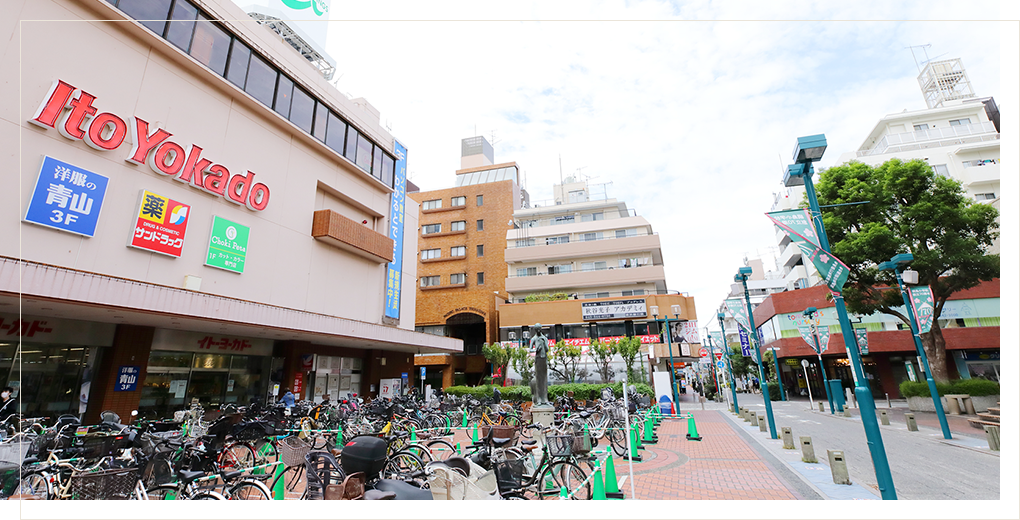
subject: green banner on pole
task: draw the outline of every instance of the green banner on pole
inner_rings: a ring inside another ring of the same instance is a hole
[[[218,216],[214,216],[207,255],[205,265],[218,268],[237,273],[243,273],[248,245],[250,227],[233,222]]]
[[[820,348],[820,353],[824,353],[827,349],[830,337],[830,331],[829,326],[818,326],[817,329],[818,340]]]
[[[797,209],[777,212],[767,213],[768,217],[778,226],[784,230],[813,264],[825,281],[826,285],[835,293],[840,293],[847,280],[849,273],[849,268],[837,258],[820,247],[818,237],[811,222],[810,213],[805,209]]]
[[[711,332],[710,335],[712,339],[715,346],[722,349],[724,353],[728,351],[727,345],[724,338],[722,331],[717,332]]]
[[[868,355],[869,352],[868,347],[868,339],[867,330],[864,328],[855,328],[854,331],[860,351],[861,355]]]
[[[743,300],[735,299],[727,299],[725,302],[728,313],[732,317],[737,321],[738,325],[746,331],[750,330],[748,317]]]
[[[921,333],[926,333],[931,330],[934,313],[934,301],[930,286],[907,288],[909,300],[913,308],[916,319]]]

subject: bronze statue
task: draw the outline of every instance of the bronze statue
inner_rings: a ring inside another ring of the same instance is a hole
[[[534,381],[532,387],[532,399],[533,405],[537,405],[550,404],[548,397],[548,366],[547,362],[548,348],[548,341],[546,336],[542,332],[541,324],[535,324],[531,329],[531,336],[530,345],[535,351]]]

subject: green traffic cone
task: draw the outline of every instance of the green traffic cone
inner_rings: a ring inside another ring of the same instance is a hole
[[[640,427],[640,424],[635,423],[633,426],[634,430],[637,449],[641,450],[645,449],[641,440],[642,434]]]
[[[412,426],[414,425],[410,426],[410,442],[416,442],[417,440],[416,432],[414,426]]]
[[[629,428],[629,433],[631,442],[630,447],[629,454],[624,458],[631,461],[638,462],[643,460],[641,456],[637,453],[639,449],[638,442],[638,437],[636,429],[636,426]]]
[[[338,431],[336,434],[334,446],[337,449],[342,449],[342,444],[343,442],[342,437],[342,433]]]
[[[455,448],[456,452],[459,456],[461,453],[461,446],[459,442],[455,444]]]
[[[560,488],[559,499],[562,500],[569,500],[569,496],[566,487],[562,486]]]
[[[619,490],[613,459],[613,453],[609,451],[605,464],[605,478],[604,487],[606,498],[615,499],[623,499],[624,497],[623,493]]]
[[[479,441],[479,436],[478,425],[476,422],[473,427],[472,434],[472,442],[474,443],[478,443]]]
[[[467,412],[465,411],[462,416],[462,427],[465,428],[468,426],[468,419]]]
[[[692,413],[688,413],[688,432],[686,436],[688,440],[698,441],[702,440],[697,431],[694,417]]]
[[[596,468],[593,477],[593,489],[592,500],[607,500],[601,470],[600,468]]]
[[[656,444],[658,440],[653,430],[653,420],[649,415],[644,422],[643,432],[644,436],[641,442],[647,444]]]
[[[285,500],[285,484],[283,475],[284,473],[284,464],[281,463],[276,466],[274,473],[274,483],[272,491],[274,501],[275,500]]]

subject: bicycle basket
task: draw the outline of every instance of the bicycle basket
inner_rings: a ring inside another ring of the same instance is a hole
[[[72,498],[76,500],[126,500],[131,496],[138,482],[138,468],[104,470],[90,473],[79,473],[71,476],[70,489]]]
[[[262,439],[273,434],[275,429],[266,422],[259,421],[236,425],[234,428],[233,435],[236,440],[244,442],[250,442]]]
[[[492,436],[492,442],[499,446],[510,444],[516,442],[519,432],[518,428],[514,426],[502,425],[482,425],[479,431],[480,438],[487,438],[489,433],[490,427],[493,431]]]
[[[26,457],[31,443],[30,441],[24,441],[22,442],[7,442],[0,444],[0,463],[8,463],[20,466]]]
[[[76,457],[89,458],[96,458],[114,455],[115,450],[123,449],[127,435],[86,434],[81,436],[75,436],[70,438],[70,447],[69,451]]]
[[[521,488],[525,466],[523,460],[517,459],[495,462],[493,467],[496,478],[498,491],[502,494]]]
[[[582,434],[573,436],[572,445],[572,453],[575,455],[588,454],[591,450],[590,436]]]
[[[311,451],[311,445],[307,442],[295,436],[291,436],[283,439],[280,443],[278,449],[279,449],[280,459],[286,467],[302,466],[305,462],[305,456]]]
[[[572,454],[573,436],[569,435],[564,436],[547,436],[546,439],[550,457],[567,457]]]

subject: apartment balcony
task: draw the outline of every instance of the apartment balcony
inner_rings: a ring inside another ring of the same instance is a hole
[[[606,209],[597,220],[584,220],[584,212],[599,208],[573,207],[569,208],[569,215],[562,215],[555,217],[544,218],[537,216],[529,216],[521,210],[515,212],[514,219],[516,228],[529,228],[531,234],[539,234],[554,235],[558,233],[573,232],[572,225],[588,225],[583,227],[597,230],[640,225],[649,225],[645,219],[637,216],[636,211],[632,209],[619,211],[615,207],[611,210]],[[534,231],[535,228],[556,228],[539,231]],[[571,231],[564,231],[564,229],[572,229]],[[582,216],[576,216],[579,212]],[[511,238],[508,232],[508,239]]]
[[[551,289],[568,288],[579,288],[609,286],[665,281],[664,269],[662,265],[647,265],[638,267],[626,268],[608,268],[600,270],[583,271],[555,274],[538,273],[534,275],[518,276],[508,276],[506,280],[506,291],[511,293],[524,292],[547,291]]]
[[[783,268],[793,267],[799,260],[800,262],[803,252],[794,242],[790,242],[784,249],[778,260],[778,265]]]
[[[318,240],[378,263],[387,263],[392,261],[394,245],[393,240],[356,221],[350,219],[332,210],[325,209],[314,212],[311,236]]]
[[[509,247],[504,253],[505,261],[509,264],[573,258],[580,258],[651,251],[653,264],[662,262],[660,241],[658,235],[654,234],[637,235],[618,238],[614,237],[606,237],[602,239],[546,245],[544,237],[534,239],[536,245],[532,246]]]
[[[960,125],[901,133],[887,134],[871,148],[857,151],[856,156],[861,157],[940,147],[999,140],[1001,136],[997,133],[993,122],[982,122],[965,125]]]

